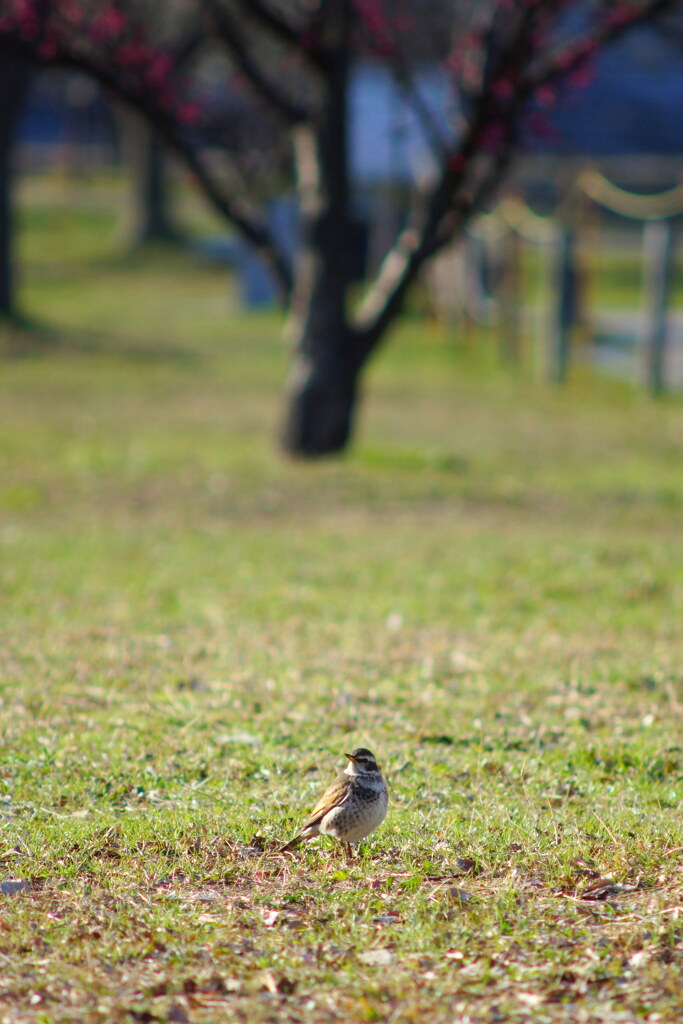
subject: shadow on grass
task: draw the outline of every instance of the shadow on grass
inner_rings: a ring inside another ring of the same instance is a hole
[[[0,358],[11,359],[35,359],[57,354],[114,355],[138,363],[163,363],[187,366],[199,364],[202,356],[195,351],[166,342],[162,344],[149,338],[137,338],[128,334],[120,334],[99,330],[73,327],[67,330],[36,318],[22,314],[0,317]]]
[[[76,252],[64,255],[57,259],[33,258],[28,261],[30,281],[43,283],[66,282],[96,280],[103,274],[125,277],[146,270],[157,270],[171,273],[206,272],[224,273],[225,265],[206,255],[202,247],[190,239],[183,239],[176,242],[147,241],[122,245],[112,251],[109,247],[83,253]]]

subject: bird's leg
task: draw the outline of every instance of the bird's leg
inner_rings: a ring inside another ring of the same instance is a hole
[[[346,859],[347,863],[352,863],[353,858],[352,857],[352,848],[350,843],[345,842],[343,845],[345,851]]]

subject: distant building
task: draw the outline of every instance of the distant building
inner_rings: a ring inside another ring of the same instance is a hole
[[[579,88],[563,88],[556,106],[546,111],[552,132],[545,139],[529,138],[532,149],[564,155],[606,156],[627,155],[683,155],[683,28],[677,19],[668,33],[649,25],[632,30],[604,49],[594,63],[594,77]]]

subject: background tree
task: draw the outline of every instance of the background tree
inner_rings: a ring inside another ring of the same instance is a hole
[[[0,45],[13,52],[86,70],[145,117],[185,163],[211,202],[258,250],[272,268],[290,311],[296,349],[282,443],[291,454],[315,456],[343,449],[351,434],[362,370],[401,311],[409,289],[428,259],[463,231],[472,217],[491,201],[539,107],[551,103],[557,89],[576,83],[599,47],[638,21],[657,16],[674,5],[673,0],[322,0],[169,0],[163,5],[156,0],[5,0],[0,18]],[[428,183],[415,183],[401,228],[375,278],[358,298],[352,255],[354,186],[350,173],[349,97],[354,67],[361,58],[381,61],[392,73],[432,149],[435,171]],[[286,145],[300,208],[299,246],[293,266],[270,229],[263,204],[278,178],[262,161],[273,149]],[[436,116],[424,101],[417,84],[418,67],[426,61],[437,61],[452,85],[453,105],[449,121]],[[226,95],[227,85],[253,111],[251,144],[236,145]],[[188,37],[193,39],[192,60],[186,59]]]
[[[12,192],[14,170],[12,150],[17,124],[28,89],[32,69],[25,59],[9,54],[0,61],[0,315],[7,317],[17,314],[12,252],[14,235]]]
[[[178,243],[182,238],[182,233],[175,222],[169,187],[170,170],[167,152],[148,123],[135,114],[124,109],[119,119],[126,163],[131,175],[130,212],[130,239],[133,246],[139,246],[151,243],[161,244]]]

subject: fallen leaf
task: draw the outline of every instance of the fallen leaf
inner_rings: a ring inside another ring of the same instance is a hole
[[[544,996],[538,993],[526,992],[521,992],[517,994],[518,1000],[526,1006],[530,1008],[536,1008],[544,1002]]]
[[[472,903],[476,901],[474,896],[466,891],[456,887],[453,887],[448,890],[448,895],[455,901],[463,905]]]
[[[649,955],[645,950],[640,950],[631,955],[628,960],[629,967],[637,968],[643,966],[649,959]]]
[[[394,958],[394,954],[389,949],[383,948],[379,948],[366,951],[366,952],[359,954],[358,959],[365,964],[371,965],[386,966],[393,962]]]
[[[636,891],[638,886],[632,884],[612,882],[607,882],[596,886],[592,886],[578,895],[581,900],[604,901],[610,897],[628,892]]]
[[[32,889],[33,887],[32,883],[27,880],[15,879],[17,880],[6,880],[0,883],[0,893],[7,895],[13,895]]]
[[[284,976],[277,980],[271,971],[265,971],[261,977],[261,986],[273,995],[280,994],[288,995],[295,991],[297,982]]]
[[[262,987],[272,994],[274,995],[278,993],[277,983],[274,976],[271,971],[265,971],[261,978]]]
[[[459,870],[464,873],[479,873],[480,870],[475,859],[469,857],[457,858],[456,865]]]
[[[169,1009],[167,1019],[175,1024],[189,1024],[190,1018],[184,1007],[179,1002],[174,1002]]]

